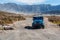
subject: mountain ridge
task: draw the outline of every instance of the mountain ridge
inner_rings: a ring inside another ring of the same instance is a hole
[[[56,10],[60,11],[60,5],[53,6],[49,4],[45,4],[35,5],[21,5],[14,3],[6,3],[4,4],[0,4],[0,10],[2,11],[6,11],[15,12],[19,12],[32,13],[45,13],[51,11],[56,11]]]

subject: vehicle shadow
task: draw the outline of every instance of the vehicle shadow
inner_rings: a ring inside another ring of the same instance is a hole
[[[40,28],[34,28],[31,26],[26,26],[23,28],[28,29],[33,29],[31,30],[36,29],[42,29]]]

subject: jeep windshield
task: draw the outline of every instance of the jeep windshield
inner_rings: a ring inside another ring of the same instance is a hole
[[[43,20],[43,17],[33,17],[33,20]]]

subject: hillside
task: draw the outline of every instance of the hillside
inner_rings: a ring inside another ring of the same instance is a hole
[[[51,14],[53,14],[54,11],[58,11],[57,12],[57,14],[60,14],[59,10],[60,12],[60,5],[58,5],[54,6],[49,4],[45,4],[33,5],[22,5],[14,3],[3,3],[5,4],[0,4],[0,10],[4,11],[15,12],[20,12],[29,13],[27,14],[32,13],[46,13],[46,12],[50,14],[50,12],[53,11]]]
[[[18,14],[6,12],[0,11],[0,24],[2,25],[6,24],[10,24],[16,21],[24,20],[26,19],[22,16]]]

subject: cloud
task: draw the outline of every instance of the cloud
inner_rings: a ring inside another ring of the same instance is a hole
[[[40,4],[41,3],[45,2],[47,0],[15,0],[16,2],[20,2],[25,3],[31,5],[35,3],[35,4],[38,3]]]

